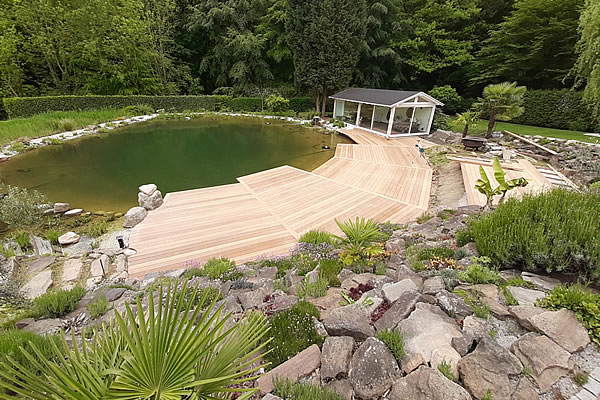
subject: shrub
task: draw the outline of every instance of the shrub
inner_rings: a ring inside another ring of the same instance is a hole
[[[377,331],[376,337],[384,343],[390,350],[398,362],[399,363],[405,354],[404,343],[404,339],[402,335],[399,331],[395,330],[385,329],[387,330]]]
[[[99,221],[89,226],[88,230],[87,231],[90,236],[96,238],[101,236],[107,232],[108,230],[108,225],[107,223],[103,221]]]
[[[442,86],[436,86],[428,92],[429,95],[445,104],[442,108],[446,113],[453,114],[466,110],[463,108],[465,103],[463,99],[454,88],[449,85]]]
[[[122,110],[125,115],[132,116],[149,115],[153,114],[155,110],[154,111],[153,107],[147,104],[138,104],[136,105],[127,106],[123,108],[122,109]]]
[[[56,230],[52,229],[49,229],[44,235],[44,237],[53,244],[58,244],[58,237],[60,236],[58,232]]]
[[[228,101],[228,105],[232,111],[236,111],[257,112],[263,111],[263,107],[264,103],[261,98],[249,97],[238,97],[232,99]]]
[[[456,231],[455,236],[456,243],[458,247],[462,247],[469,243],[473,242],[474,241],[474,237],[472,232],[470,229],[466,228],[467,229],[461,229]]]
[[[598,182],[591,183],[589,186],[589,190],[596,193],[600,194],[600,181],[596,181]]]
[[[198,289],[197,299],[198,301],[205,298],[208,300],[204,303],[203,308],[208,307],[213,301],[216,302],[222,300],[223,296],[221,292],[217,287],[207,286],[202,288]]]
[[[454,253],[452,249],[446,247],[428,248],[423,248],[412,246],[406,249],[406,256],[409,260],[412,268],[419,270],[425,269],[423,263],[434,259],[439,259],[444,260],[453,257]]]
[[[487,304],[482,302],[480,298],[480,294],[476,293],[474,296],[465,290],[460,289],[452,292],[462,298],[472,310],[475,316],[480,318],[487,319],[490,313],[490,308]]]
[[[316,230],[310,230],[302,235],[299,240],[299,242],[308,243],[315,245],[318,245],[324,243],[332,245],[336,244],[336,240],[334,236],[330,233]]]
[[[361,218],[356,217],[356,220],[349,220],[342,223],[336,220],[336,223],[342,232],[345,234],[346,238],[344,242],[351,247],[356,248],[369,245],[375,241],[379,237],[380,233],[378,224],[373,220]]]
[[[278,112],[284,111],[289,109],[289,100],[286,99],[280,96],[274,95],[270,95],[266,100],[265,102],[267,109],[271,111]]]
[[[438,107],[435,111],[431,129],[432,133],[439,129],[444,130],[452,130],[451,123],[451,118],[447,115],[442,112]]]
[[[304,299],[307,297],[322,297],[326,295],[329,282],[327,278],[320,276],[313,282],[309,282],[308,275],[304,280],[304,281],[298,284],[297,291],[297,296],[302,299]]]
[[[0,202],[0,220],[12,226],[17,227],[29,226],[39,222],[43,216],[43,205],[47,203],[47,198],[35,190],[29,190],[12,186],[8,186],[7,195]]]
[[[591,340],[600,346],[600,295],[591,292],[579,284],[571,285],[560,285],[549,291],[544,299],[538,301],[537,305],[546,308],[553,310],[559,310],[564,307],[574,312],[578,319],[586,328],[590,336]]]
[[[18,245],[23,251],[31,246],[29,233],[26,232],[21,230],[16,230],[13,235],[13,238]]]
[[[87,309],[88,313],[92,319],[96,319],[103,315],[108,311],[109,307],[109,303],[106,298],[104,294],[95,298],[88,304]]]
[[[433,218],[433,216],[427,213],[425,213],[420,216],[416,218],[416,222],[420,224],[422,224],[428,221]]]
[[[458,278],[462,281],[467,282],[471,284],[499,284],[502,280],[500,275],[498,271],[493,270],[479,263],[475,263],[467,267],[465,271],[458,272]]]
[[[207,261],[203,266],[203,275],[208,277],[212,279],[219,279],[223,281],[235,280],[239,279],[243,275],[238,271],[237,271],[235,262],[224,257],[220,258],[214,258]]]
[[[501,268],[512,268],[530,271],[546,270],[547,272],[558,271],[577,273],[583,278],[596,279],[600,277],[600,197],[589,193],[578,193],[557,189],[552,191],[536,195],[525,195],[521,200],[510,199],[491,213],[483,215],[470,223],[477,248],[481,254],[490,257],[493,264]]]
[[[307,305],[305,301],[300,305],[296,305],[290,309],[278,312],[274,314],[269,323],[271,329],[269,333],[272,339],[267,345],[267,349],[272,351],[264,356],[265,360],[272,363],[270,368],[274,368],[313,344],[321,345],[323,341],[322,337],[318,335],[312,319],[315,314],[315,310]]]
[[[338,260],[324,259],[319,262],[319,270],[320,276],[327,280],[330,286],[335,287],[340,286],[340,282],[337,276],[340,272],[342,270],[343,266]]]
[[[85,291],[81,286],[77,286],[70,290],[59,290],[45,293],[34,300],[33,308],[35,316],[46,318],[58,318],[73,311],[79,301],[85,295]]]
[[[19,153],[25,152],[27,149],[24,143],[22,142],[20,142],[16,141],[18,142],[14,142],[9,146],[8,150],[11,151]]]
[[[77,125],[75,121],[72,119],[68,118],[64,118],[57,121],[58,123],[58,128],[63,131],[71,131],[75,129]]]
[[[277,377],[274,382],[274,392],[279,398],[290,400],[343,400],[343,397],[335,392],[329,390],[320,386],[307,383],[294,383],[289,380],[283,380]]]
[[[5,330],[0,332],[0,363],[7,362],[9,356],[24,369],[35,374],[40,374],[41,372],[33,362],[22,353],[21,347],[28,353],[33,355],[34,360],[39,361],[39,357],[33,350],[33,346],[46,358],[52,359],[55,354],[54,348],[52,342],[58,343],[58,337],[54,336],[41,336],[31,332],[23,330]],[[0,393],[3,393],[1,389]]]

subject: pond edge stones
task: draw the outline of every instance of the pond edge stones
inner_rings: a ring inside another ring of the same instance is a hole
[[[138,198],[138,202],[139,206],[134,207],[128,210],[124,217],[123,227],[127,228],[133,228],[145,219],[149,211],[155,210],[163,204],[163,200],[162,193],[158,190],[156,185],[151,183],[142,185],[139,187]]]

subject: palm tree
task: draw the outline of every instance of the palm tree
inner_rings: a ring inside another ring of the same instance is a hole
[[[467,136],[469,128],[477,127],[478,123],[479,116],[480,116],[479,112],[469,110],[462,113],[457,114],[457,118],[456,122],[464,126],[462,137],[463,138]]]
[[[223,315],[222,306],[217,309],[214,300],[210,303],[207,293],[199,299],[198,287],[189,291],[186,283],[180,283],[164,290],[161,286],[156,297],[150,291],[147,311],[138,297],[134,313],[128,304],[123,316],[116,312],[113,320],[99,332],[94,332],[94,339],[89,343],[83,338],[79,347],[74,336],[72,349],[63,336],[60,345],[54,345],[57,357],[49,360],[32,345],[37,358],[23,350],[42,375],[36,374],[9,358],[7,362],[0,363],[0,387],[17,394],[0,396],[4,399],[104,400],[109,399],[163,400],[228,398],[236,392],[244,399],[250,398],[258,389],[240,387],[242,383],[258,378],[254,373],[263,367],[258,353],[270,340],[260,340],[269,331],[267,319],[259,312],[249,313],[241,323],[229,324],[229,314]]]
[[[484,115],[489,115],[488,128],[486,138],[490,138],[495,126],[496,120],[508,120],[520,116],[524,111],[522,105],[524,96],[527,90],[525,86],[517,86],[517,82],[504,82],[499,84],[492,84],[485,87],[483,91],[483,97],[478,99],[478,102],[474,105],[479,112]]]

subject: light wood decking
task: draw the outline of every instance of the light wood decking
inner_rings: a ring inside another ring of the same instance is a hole
[[[337,131],[347,136],[356,143],[362,145],[378,145],[387,146],[414,147],[419,140],[424,147],[430,147],[436,145],[417,136],[409,136],[397,138],[391,138],[389,139],[383,136],[368,132],[364,130],[355,128],[344,128]]]
[[[254,259],[263,254],[285,254],[294,245],[301,234],[311,229],[340,233],[334,219],[343,221],[357,217],[400,223],[412,221],[427,209],[431,184],[432,171],[417,154],[415,138],[387,139],[364,133],[377,139],[374,144],[360,145],[339,145],[333,158],[312,173],[285,166],[238,178],[240,183],[168,194],[162,206],[149,214],[145,220],[132,230],[129,246],[138,252],[129,258],[129,274],[135,278],[151,272],[181,268],[191,260],[204,261],[210,258],[225,256],[241,263]]]

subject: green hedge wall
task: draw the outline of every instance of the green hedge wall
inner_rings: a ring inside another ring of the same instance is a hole
[[[524,100],[524,104],[525,111],[521,116],[510,121],[515,123],[529,125],[561,129],[584,131],[593,131],[599,127],[598,123],[594,121],[588,108],[584,101],[582,92],[578,91],[566,90],[531,90],[526,93]]]
[[[3,98],[3,104],[10,119],[26,117],[46,112],[59,111],[78,111],[107,108],[122,108],[127,106],[144,104],[150,106],[156,110],[162,109],[173,112],[180,112],[188,110],[195,111],[205,110],[212,111],[218,111],[224,108],[228,108],[234,111],[256,112],[261,110],[262,98],[232,98],[228,96],[205,96],[55,96],[43,97]],[[314,103],[311,98],[290,98],[290,110],[301,112],[314,110]]]

